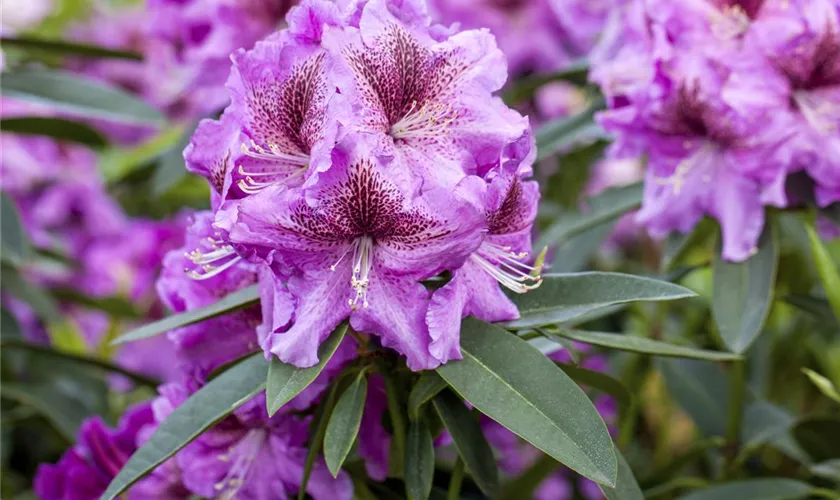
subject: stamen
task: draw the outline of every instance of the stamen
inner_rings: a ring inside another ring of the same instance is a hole
[[[305,174],[308,167],[299,168],[295,169],[292,173],[282,178],[265,181],[259,181],[254,179],[254,177],[265,176],[272,176],[277,177],[283,174],[282,172],[246,172],[240,164],[238,170],[240,174],[246,175],[246,179],[240,179],[237,184],[242,191],[248,194],[254,194],[259,192],[267,187],[277,184],[285,184]]]
[[[250,471],[251,466],[259,453],[265,441],[266,435],[266,431],[262,429],[255,429],[250,431],[230,449],[228,454],[220,456],[220,460],[224,456],[223,462],[227,462],[231,456],[235,454],[235,458],[223,479],[214,485],[214,489],[222,494],[218,498],[226,500],[231,500],[236,498],[237,493],[245,482]]]
[[[355,297],[349,300],[349,304],[354,310],[359,308],[359,303],[361,300],[361,307],[366,308],[370,305],[367,300],[367,294],[373,260],[373,239],[368,236],[363,236],[355,239],[353,250],[353,270],[351,280],[351,285],[356,293]]]
[[[840,123],[840,106],[830,101],[811,92],[800,90],[793,93],[793,99],[802,115],[811,126],[819,132],[825,134],[836,134],[838,130],[838,123]]]
[[[509,247],[503,247],[484,241],[477,252],[469,257],[502,285],[516,293],[523,293],[538,288],[542,282],[540,274],[541,266],[530,266],[521,260],[527,258],[528,254],[511,252]]]
[[[225,245],[219,246],[222,241],[208,237],[212,250],[208,252],[203,252],[201,248],[197,248],[191,252],[186,252],[184,256],[198,266],[198,269],[185,268],[185,273],[191,278],[195,280],[205,280],[218,275],[233,266],[241,260],[231,245]]]
[[[450,104],[434,103],[426,102],[418,109],[418,101],[413,101],[409,111],[391,128],[391,134],[394,139],[437,137],[448,133],[450,124],[458,117],[458,111]]]
[[[668,185],[672,186],[674,195],[680,195],[687,176],[696,166],[706,160],[709,154],[712,154],[716,147],[710,144],[706,144],[692,155],[682,160],[675,169],[672,175],[662,178],[654,178],[655,183],[661,185]]]
[[[740,5],[731,5],[725,7],[721,10],[710,15],[711,31],[718,38],[722,40],[729,40],[740,36],[748,30],[751,22],[749,15]]]
[[[287,163],[295,164],[301,166],[307,166],[309,162],[309,156],[298,152],[290,154],[282,151],[276,144],[269,144],[268,150],[254,142],[252,139],[249,144],[241,143],[241,149],[242,153],[252,158],[271,161],[281,161]]]

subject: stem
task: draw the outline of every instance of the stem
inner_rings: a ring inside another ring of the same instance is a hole
[[[463,461],[459,456],[456,460],[450,481],[447,500],[458,500],[460,497],[460,492],[464,474],[465,465]]]
[[[397,386],[393,377],[383,373],[383,377],[386,390],[387,405],[392,424],[393,431],[389,464],[390,472],[397,477],[402,477],[403,474],[406,432],[406,425],[403,418],[402,407],[402,402],[398,399],[399,393]]]
[[[730,394],[728,406],[728,413],[726,431],[727,448],[726,451],[726,466],[723,471],[725,475],[731,474],[735,468],[740,438],[741,424],[743,415],[746,386],[746,375],[745,364],[743,360],[733,361],[730,366]]]

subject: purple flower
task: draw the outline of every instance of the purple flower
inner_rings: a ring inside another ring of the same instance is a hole
[[[39,465],[34,482],[34,489],[42,500],[97,500],[137,447],[145,430],[154,426],[153,412],[149,403],[142,403],[131,408],[124,414],[117,429],[109,429],[98,415],[84,422],[79,432],[78,443],[64,454],[56,465]],[[167,500],[184,499],[189,496],[169,469],[167,463],[132,488],[127,495],[131,499],[141,500],[152,498]]]
[[[329,102],[328,119],[335,119],[348,129],[372,133],[382,154],[395,157],[408,166],[412,175],[405,183],[417,189],[427,185],[453,187],[464,177],[464,172],[473,173],[476,166],[471,151],[496,148],[522,135],[528,127],[527,121],[491,94],[504,85],[507,75],[504,57],[487,31],[473,30],[449,35],[431,26],[421,1],[372,0],[363,5],[357,27],[326,27],[323,41],[330,54],[330,73],[340,92]]]
[[[467,29],[487,28],[495,36],[501,49],[504,53],[513,74],[557,71],[574,59],[584,56],[589,52],[602,28],[614,0],[520,0],[508,1],[486,0],[477,1],[461,0],[437,0],[431,2],[434,18],[445,23],[457,23]]]
[[[516,293],[523,293],[540,285],[539,271],[525,262],[531,251],[531,234],[539,199],[539,186],[535,181],[522,181],[520,171],[530,171],[530,163],[521,163],[530,150],[530,137],[526,136],[521,141],[527,145],[515,144],[507,150],[497,166],[486,175],[487,186],[479,185],[483,201],[487,233],[478,249],[470,256],[461,268],[453,271],[451,281],[434,293],[426,317],[432,341],[430,348],[432,355],[443,364],[451,359],[461,359],[459,336],[461,319],[469,315],[493,322],[517,319],[520,315],[515,305],[501,290],[499,284]]]
[[[270,419],[265,415],[265,397],[260,396],[197,438],[176,455],[175,460],[181,472],[184,484],[192,493],[209,498],[243,498],[268,500],[293,494],[300,488],[307,448],[309,419],[289,414],[278,414]],[[348,499],[352,497],[352,484],[345,472],[333,479],[322,459],[315,463],[306,491],[316,500]],[[161,388],[161,396],[154,403],[156,420],[161,421],[186,399],[188,392],[182,386],[168,385]]]
[[[827,0],[799,1],[782,5],[766,1],[745,37],[745,50],[756,52],[766,57],[766,64],[759,68],[747,67],[740,70],[730,92],[731,98],[737,103],[753,104],[768,93],[772,97],[759,103],[782,117],[775,122],[781,133],[790,139],[779,151],[775,160],[789,171],[806,170],[816,184],[816,197],[819,205],[824,206],[840,200],[840,88],[840,8],[837,3]],[[755,86],[769,90],[756,95]]]
[[[208,212],[200,212],[195,214],[186,234],[186,242],[184,247],[169,252],[163,260],[163,271],[157,283],[158,294],[165,305],[177,314],[212,304],[227,295],[255,283],[257,279],[256,267],[238,257],[230,246],[220,242],[219,231],[213,227],[213,215]],[[187,375],[201,381],[214,369],[258,349],[255,327],[261,323],[260,307],[255,306],[168,332],[168,339],[174,343],[180,366]]]
[[[673,230],[688,233],[704,215],[711,215],[721,223],[724,259],[742,261],[753,253],[764,222],[764,205],[773,202],[783,171],[768,162],[783,139],[773,127],[764,127],[773,120],[768,110],[757,106],[734,108],[722,97],[732,70],[714,60],[688,51],[676,58],[659,60],[652,81],[643,95],[637,95],[626,105],[617,104],[615,108],[601,115],[600,121],[609,130],[618,134],[625,151],[648,153],[644,202],[637,219],[657,238]]]
[[[431,190],[411,202],[391,179],[401,176],[405,167],[397,161],[372,154],[364,136],[349,136],[333,151],[331,168],[321,175],[317,184],[302,191],[273,186],[240,202],[238,220],[230,235],[231,241],[247,249],[273,251],[276,258],[294,271],[287,285],[296,302],[293,325],[285,332],[272,332],[269,351],[285,362],[304,367],[317,363],[317,347],[340,322],[349,316],[354,329],[379,336],[383,346],[392,347],[407,357],[409,367],[416,370],[434,367],[439,363],[428,354],[430,336],[423,320],[429,293],[419,281],[436,275],[443,270],[459,267],[480,242],[482,222],[478,210],[449,190]]]

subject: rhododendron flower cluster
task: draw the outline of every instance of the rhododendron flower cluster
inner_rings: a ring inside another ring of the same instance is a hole
[[[431,23],[421,2],[370,1],[343,13],[329,2],[307,2],[289,12],[289,28],[257,44],[253,51],[237,51],[228,85],[233,99],[219,121],[203,121],[185,154],[190,170],[205,176],[212,185],[219,240],[211,251],[198,251],[193,262],[204,264],[202,279],[211,279],[242,260],[271,267],[272,274],[262,273],[263,303],[273,304],[263,317],[261,347],[270,355],[303,368],[317,363],[317,347],[341,321],[349,318],[352,328],[378,337],[382,345],[402,353],[413,370],[428,369],[460,356],[458,334],[461,317],[472,313],[493,320],[517,319],[518,311],[493,280],[520,294],[540,284],[539,272],[529,265],[530,235],[539,196],[535,183],[524,180],[530,173],[534,150],[527,121],[492,95],[506,79],[504,60],[491,35],[482,29],[454,33]],[[421,283],[448,270],[455,274],[451,283],[433,294]],[[444,318],[436,305],[450,302]]]
[[[753,254],[764,224],[764,206],[783,207],[803,202],[785,191],[786,181],[793,173],[802,171],[813,181],[816,204],[824,207],[838,199],[838,105],[840,59],[837,2],[830,0],[765,2],[654,2],[646,6],[632,5],[625,8],[624,43],[616,56],[595,68],[592,75],[608,98],[610,109],[601,115],[601,123],[617,136],[616,150],[635,155],[643,152],[648,157],[644,204],[637,219],[655,235],[690,231],[705,214],[719,220],[723,235],[723,257],[740,262]]]

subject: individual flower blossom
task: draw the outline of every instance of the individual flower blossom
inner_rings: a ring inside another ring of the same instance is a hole
[[[234,292],[257,282],[256,266],[240,259],[229,246],[219,243],[218,232],[213,226],[213,214],[209,212],[194,213],[192,222],[188,228],[184,247],[169,252],[163,260],[163,270],[156,286],[161,301],[175,313],[181,313],[209,305]],[[180,328],[169,332],[167,336],[174,345],[180,367],[190,377],[202,382],[216,368],[258,349],[256,330],[261,321],[260,307],[255,306],[207,320],[201,323]]]
[[[673,230],[689,232],[704,215],[711,215],[721,223],[723,237],[723,258],[740,262],[753,254],[764,223],[764,205],[772,202],[784,173],[781,168],[768,166],[768,161],[783,139],[773,127],[763,128],[772,118],[767,109],[756,107],[734,109],[721,96],[732,70],[701,54],[681,53],[680,57],[659,61],[652,81],[645,95],[636,95],[630,103],[616,106],[599,117],[601,123],[634,153],[648,153],[644,200],[638,219],[654,237],[661,237]]]
[[[393,348],[407,357],[409,367],[415,370],[431,368],[439,363],[428,354],[430,338],[423,318],[430,293],[419,281],[436,275],[446,269],[458,268],[481,242],[483,221],[476,207],[451,190],[431,189],[413,201],[391,180],[406,168],[395,159],[375,155],[366,136],[350,135],[332,152],[332,166],[320,176],[318,183],[302,191],[275,185],[240,202],[238,219],[230,234],[231,241],[247,250],[274,252],[272,257],[294,271],[288,279],[288,288],[295,300],[294,320],[288,331],[272,332],[269,351],[285,362],[304,367],[317,364],[317,347],[338,324],[349,316],[353,328],[379,337],[383,346]]]
[[[230,54],[239,49],[251,49],[255,43],[278,29],[286,13],[295,2],[287,0],[245,0],[233,2],[222,0],[151,0],[148,5],[149,17],[146,34],[148,38],[146,54],[150,71],[168,76],[163,85],[155,85],[150,88],[152,101],[178,115],[194,118],[215,112],[227,104],[229,98],[222,85],[230,72]]]
[[[469,315],[492,322],[517,319],[519,315],[517,307],[503,292],[499,285],[515,293],[524,293],[540,285],[539,269],[526,263],[531,251],[531,236],[539,199],[539,185],[535,182],[521,179],[521,171],[530,171],[530,163],[524,162],[531,148],[529,135],[505,150],[496,167],[486,174],[487,185],[481,187],[487,231],[482,243],[461,268],[453,271],[451,281],[434,293],[426,317],[432,341],[430,347],[432,355],[443,364],[451,359],[461,359],[459,336],[461,319]]]
[[[150,403],[142,403],[129,409],[122,417],[117,429],[109,429],[98,415],[85,421],[80,430],[77,444],[67,451],[55,465],[46,464],[39,466],[34,482],[34,490],[42,500],[96,500],[102,495],[109,484],[138,447],[147,429],[154,426],[154,417]],[[147,500],[151,498],[166,500],[186,499],[190,494],[180,484],[176,473],[171,470],[171,462],[167,462],[131,488],[126,497],[131,500]]]
[[[0,9],[0,18],[2,18],[2,23],[0,23],[0,32],[7,36],[16,32],[29,29],[34,27],[51,13],[53,9],[53,0],[38,0],[34,1],[16,0],[9,1],[4,1]]]
[[[301,484],[307,449],[309,419],[290,414],[279,413],[270,418],[266,416],[264,396],[259,396],[234,414],[229,416],[191,442],[175,456],[185,486],[192,492],[205,498],[270,500],[287,497],[297,492]],[[352,483],[346,473],[342,472],[334,479],[322,460],[317,460],[305,491],[316,500],[339,500],[352,498]],[[154,401],[155,417],[161,422],[188,397],[188,391],[180,386],[171,384],[161,388],[161,396]]]
[[[571,47],[566,46],[566,36],[550,0],[483,0],[478,2],[469,0],[434,0],[430,2],[433,19],[448,24],[457,23],[465,29],[474,29],[487,28],[494,35],[500,48],[505,53],[511,74],[525,74],[531,72],[547,72],[559,69],[573,60],[575,56],[570,53]]]
[[[315,1],[306,2],[289,13],[289,29],[260,42],[251,51],[239,50],[232,55],[233,67],[228,81],[232,102],[219,121],[203,120],[184,153],[188,169],[207,178],[213,190],[214,208],[226,199],[238,199],[277,183],[301,185],[309,173],[322,169],[318,159],[330,154],[317,154],[323,147],[332,148],[334,128],[325,122],[325,108],[332,91],[325,72],[325,53],[320,47],[320,34],[323,24],[338,23],[338,11],[331,3]]]
[[[608,104],[613,108],[625,106],[640,94],[644,94],[652,80],[654,67],[653,60],[653,39],[644,2],[633,0],[629,0],[622,3],[612,10],[605,24],[601,37],[591,52],[589,57],[591,64],[589,79],[600,87]]]
[[[367,132],[373,135],[382,154],[395,157],[410,168],[411,177],[401,182],[418,191],[433,186],[453,187],[468,173],[473,173],[476,167],[472,150],[493,150],[523,134],[528,127],[527,121],[492,94],[505,83],[507,73],[503,55],[496,45],[493,37],[485,30],[471,30],[450,35],[431,25],[422,1],[371,0],[362,6],[357,26],[326,27],[323,38],[330,55],[330,73],[340,92],[331,99],[327,120],[336,120],[349,130]]]
[[[739,67],[726,96],[735,105],[747,104],[752,105],[767,94],[754,92],[757,85],[769,90],[773,98],[760,103],[781,117],[775,122],[781,134],[789,138],[774,159],[790,172],[805,170],[815,183],[816,202],[823,207],[840,200],[840,7],[835,1],[825,0],[774,2],[767,0],[761,8],[760,16],[753,22],[744,37],[745,50],[763,55],[766,59],[761,67],[749,66]]]

